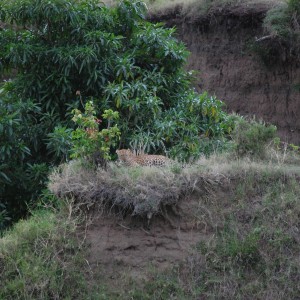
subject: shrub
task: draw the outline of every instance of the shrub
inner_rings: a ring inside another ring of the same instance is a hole
[[[185,160],[199,156],[202,151],[202,138],[219,138],[231,129],[227,121],[227,116],[222,110],[222,102],[206,94],[198,95],[191,87],[192,73],[184,71],[184,66],[188,53],[183,43],[178,42],[173,36],[175,29],[166,29],[160,24],[151,24],[145,20],[146,7],[143,2],[125,0],[113,7],[109,8],[93,0],[82,1],[72,0],[16,0],[8,1],[0,0],[0,22],[6,23],[5,29],[0,31],[0,70],[13,71],[17,74],[10,86],[10,97],[18,100],[20,104],[31,103],[36,109],[29,114],[35,126],[20,128],[28,138],[22,151],[31,165],[43,163],[51,166],[69,158],[68,149],[71,145],[70,133],[75,129],[73,136],[78,141],[76,153],[82,153],[80,134],[86,135],[80,127],[76,128],[71,120],[72,110],[83,111],[87,102],[94,101],[96,113],[94,117],[100,119],[100,112],[109,111],[117,112],[119,116],[118,127],[121,132],[120,147],[128,147],[137,141],[143,149],[146,143],[147,151],[154,152],[168,151],[170,155]],[[107,124],[102,123],[99,127],[99,134],[104,136]],[[15,176],[23,181],[29,179],[26,172]],[[116,145],[112,143],[105,145],[105,155],[109,156],[108,147]],[[29,135],[26,128],[33,128],[34,132]],[[19,191],[14,191],[13,197],[20,197]],[[26,197],[21,201],[23,206],[30,198]],[[90,139],[88,147],[94,148]]]
[[[273,138],[274,139],[276,136],[276,126],[272,125],[267,125],[261,121],[256,121],[253,119],[248,121],[243,118],[238,119],[236,122],[235,128],[231,134],[234,144],[235,153],[239,157],[246,156],[250,156],[258,158],[264,158],[266,153],[265,152],[266,148]]]
[[[39,134],[39,126],[36,120],[35,116],[41,113],[39,106],[31,101],[21,101],[10,93],[11,84],[7,83],[0,91],[0,203],[5,207],[0,207],[2,211],[0,214],[5,217],[5,223],[1,223],[7,225],[9,220],[14,220],[22,216],[27,209],[27,204],[31,199],[35,199],[44,184],[48,170],[48,166],[41,162],[38,157],[32,158],[36,154],[34,145],[38,144]]]
[[[118,112],[114,112],[111,110],[105,110],[102,116],[103,120],[99,119],[95,116],[96,112],[92,100],[86,103],[84,112],[82,112],[78,109],[74,109],[72,112],[74,115],[72,119],[78,126],[75,130],[59,126],[55,128],[54,132],[49,134],[47,147],[59,157],[62,153],[68,161],[69,158],[75,158],[84,160],[85,163],[91,163],[92,165],[106,167],[107,161],[111,159],[110,152],[110,148],[116,145],[116,142],[119,140],[120,132],[116,123],[113,127],[112,123],[116,121],[119,117]],[[105,120],[108,126],[100,131],[99,130],[99,125]]]
[[[264,61],[270,63],[276,60],[278,64],[279,59],[285,61],[286,59],[293,58],[299,59],[300,39],[299,31],[300,21],[300,5],[298,0],[287,0],[287,1],[279,5],[268,11],[266,16],[264,20],[264,27],[270,34],[271,39],[267,39],[262,43],[258,47],[259,51],[265,54],[267,53],[269,57],[264,57]],[[282,47],[277,47],[279,43]]]
[[[98,132],[98,127],[102,120],[95,117],[96,111],[95,113],[93,102],[89,101],[85,106],[85,112],[83,113],[77,109],[74,110],[74,114],[73,121],[79,125],[72,133],[72,141],[71,158],[84,158],[88,160],[92,158],[96,164],[101,159],[101,166],[105,166],[107,161],[111,159],[110,152],[110,147],[115,146],[118,139],[119,139],[120,133],[119,129],[117,125],[112,126],[112,123],[119,118],[118,112],[115,112],[110,109],[105,111],[102,115],[103,119],[107,121],[107,127]]]
[[[200,96],[190,88],[192,74],[182,69],[188,54],[185,46],[173,37],[174,29],[164,29],[161,24],[151,24],[145,20],[145,5],[139,1],[122,1],[115,7],[109,9],[93,1],[82,2],[74,1],[61,1],[14,0],[8,3],[3,1],[1,19],[5,22],[13,22],[20,26],[4,30],[1,34],[3,48],[0,59],[5,68],[14,68],[18,70],[14,91],[20,93],[24,99],[31,98],[40,104],[43,112],[51,113],[55,122],[44,128],[44,134],[50,133],[61,122],[66,122],[65,117],[69,105],[82,107],[82,102],[74,97],[76,91],[80,91],[80,97],[86,102],[91,96],[99,100],[95,101],[97,112],[109,109],[119,112],[120,117],[119,126],[122,133],[120,145],[127,148],[132,141],[136,140],[140,132],[149,134],[150,151],[162,152],[165,148],[170,149],[175,146],[174,150],[169,152],[174,156],[178,154],[178,149],[183,149],[184,153],[180,154],[184,159],[195,155],[201,143],[198,137],[202,134],[209,136],[223,134],[226,130],[223,125],[227,116],[221,111],[222,103],[215,98],[204,94]]]
[[[289,11],[293,14],[298,16],[299,18],[300,14],[300,2],[297,0],[287,0],[288,6]]]

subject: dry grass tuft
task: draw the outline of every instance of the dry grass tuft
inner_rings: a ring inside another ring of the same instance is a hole
[[[197,17],[212,13],[216,11],[220,11],[223,8],[229,7],[254,8],[259,5],[263,5],[270,8],[270,9],[283,3],[285,0],[212,0],[171,0],[167,1],[161,0],[151,0],[146,2],[148,5],[150,14],[162,14],[180,7],[181,15],[191,17]]]
[[[185,195],[195,193],[202,195],[208,192],[214,185],[223,183],[236,178],[244,178],[251,174],[258,179],[266,175],[276,178],[281,177],[300,175],[300,167],[295,166],[272,161],[267,162],[255,161],[246,158],[233,161],[232,157],[220,156],[213,156],[209,159],[203,158],[197,162],[182,169],[178,166],[174,166],[162,168],[148,167],[139,167],[129,168],[124,166],[120,167],[112,163],[106,171],[102,169],[92,170],[86,168],[78,161],[74,161],[63,165],[50,176],[49,189],[55,195],[61,198],[74,198],[77,203],[87,207],[95,206],[101,210],[108,208],[117,207],[130,212],[134,215],[144,216],[148,216],[161,213],[166,206],[176,206],[179,200]]]
[[[49,189],[56,195],[60,197],[74,197],[78,203],[89,206],[95,205],[99,208],[112,207],[116,206],[125,210],[130,209],[133,215],[145,215],[159,212],[162,203],[166,205],[176,204],[181,194],[182,190],[180,182],[180,177],[168,170],[146,167],[129,168],[123,167],[118,167],[113,164],[111,164],[107,171],[100,169],[94,171],[86,169],[77,162],[64,165],[58,170],[51,175],[50,180]]]

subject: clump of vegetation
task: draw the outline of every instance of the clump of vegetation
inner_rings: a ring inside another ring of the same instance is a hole
[[[35,212],[32,217],[27,220],[20,221],[0,239],[0,299],[49,299],[86,298],[87,286],[82,271],[84,266],[84,262],[82,254],[82,242],[74,235],[78,225],[78,221],[72,214],[66,211],[66,207],[59,210],[52,211],[49,209]]]
[[[272,141],[276,138],[276,134],[277,128],[273,125],[267,125],[261,121],[256,121],[255,119],[247,120],[243,118],[240,118],[236,120],[235,128],[231,134],[234,145],[235,152],[238,157],[249,156],[247,157],[261,158],[261,159],[266,157],[266,151]]]
[[[288,0],[282,3],[281,3],[268,11],[264,21],[264,25],[266,32],[270,34],[257,40],[258,45],[257,48],[263,59],[268,65],[274,61],[285,61],[291,59],[299,59],[300,41],[300,8],[298,0]]]
[[[114,207],[118,207],[125,211],[131,211],[132,215],[149,216],[159,213],[164,206],[169,205],[176,205],[183,191],[182,186],[181,178],[178,173],[173,173],[170,169],[144,168],[141,167],[128,169],[128,167],[118,167],[111,163],[106,171],[102,169],[93,170],[84,168],[77,160],[70,163],[62,166],[51,175],[49,185],[50,191],[61,198],[68,197],[75,198],[77,203],[83,203],[89,207],[97,207],[99,211]]]
[[[300,11],[300,6],[298,0],[288,0],[281,5],[275,7],[271,10],[269,10],[265,19],[264,24],[266,28],[272,36],[277,36],[281,38],[286,41],[293,41],[294,39],[299,37]]]
[[[63,127],[56,127],[53,133],[49,134],[49,139],[48,148],[55,152],[62,149],[66,149],[66,142],[70,153],[70,158],[79,158],[85,162],[89,162],[93,166],[99,166],[106,168],[107,161],[111,159],[110,152],[110,147],[115,146],[120,136],[120,132],[116,123],[113,127],[112,125],[119,117],[118,112],[115,112],[110,109],[105,111],[102,115],[102,119],[97,119],[93,101],[86,102],[84,113],[78,109],[74,109],[72,112],[74,115],[72,119],[77,125],[77,128],[73,130]],[[107,127],[99,131],[99,126],[103,121],[107,121]],[[67,151],[67,158],[69,156]]]
[[[214,150],[207,141],[205,148],[202,142],[207,139],[219,141],[232,127],[227,115],[222,109],[222,102],[206,94],[198,95],[191,86],[193,74],[184,70],[184,66],[188,53],[183,43],[178,42],[174,37],[174,29],[166,29],[160,24],[152,24],[145,20],[146,8],[144,2],[125,0],[110,8],[96,1],[32,0],[20,0],[6,1],[0,0],[0,22],[7,24],[0,32],[0,72],[14,72],[14,78],[11,82],[3,84],[0,99],[8,108],[14,121],[11,126],[19,129],[0,132],[5,143],[16,141],[13,160],[7,166],[6,157],[12,155],[6,147],[1,146],[3,166],[0,175],[3,184],[0,190],[0,199],[4,202],[11,202],[5,206],[13,218],[19,218],[12,210],[35,202],[31,185],[43,188],[49,167],[69,159],[72,143],[72,132],[79,133],[82,128],[75,131],[78,125],[71,121],[73,111],[84,111],[86,102],[93,101],[95,110],[94,118],[100,119],[104,111],[111,111],[119,113],[118,127],[121,132],[119,146],[123,148],[138,145],[152,153],[166,152],[171,156],[183,160],[195,159],[205,151],[207,155]],[[105,144],[98,145],[104,160],[110,156],[116,144],[106,142],[103,135]],[[27,103],[31,103],[30,113],[20,121],[20,108]],[[108,122],[104,122],[91,129],[99,128],[99,135],[104,134],[106,129],[112,131],[113,127],[107,128]],[[7,126],[6,118],[0,118],[0,129]],[[22,190],[11,187],[20,186]]]
[[[105,110],[103,114],[102,113],[103,120],[107,120],[108,125],[106,129],[102,129],[99,133],[98,129],[98,125],[103,121],[101,119],[97,119],[95,116],[96,113],[94,109],[93,102],[91,101],[85,105],[85,112],[83,113],[77,109],[74,110],[74,114],[73,121],[79,125],[72,133],[73,147],[72,151],[71,158],[87,157],[93,155],[99,148],[100,156],[105,160],[111,159],[109,151],[111,146],[115,146],[116,142],[120,135],[120,132],[117,125],[112,126],[112,123],[119,118],[118,112],[114,112],[111,110]]]
[[[34,157],[36,153],[36,147],[40,141],[41,129],[37,121],[37,116],[45,116],[41,113],[39,105],[30,100],[22,101],[17,96],[10,92],[12,88],[12,83],[6,83],[4,88],[0,88],[0,204],[0,214],[3,218],[0,224],[9,224],[14,220],[24,215],[27,209],[26,201],[30,199],[36,201],[37,197],[43,188],[47,178],[47,174],[49,167],[41,160],[37,157]]]

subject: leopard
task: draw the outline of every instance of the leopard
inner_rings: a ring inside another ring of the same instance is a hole
[[[152,166],[158,167],[162,167],[168,165],[171,161],[170,159],[165,156],[161,155],[146,155],[148,154],[135,155],[131,150],[127,149],[121,149],[116,151],[117,154],[120,161],[124,163],[129,166],[145,166],[154,167]]]

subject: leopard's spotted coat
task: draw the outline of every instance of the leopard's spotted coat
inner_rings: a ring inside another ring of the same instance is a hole
[[[117,154],[120,161],[124,163],[129,166],[157,166],[161,167],[162,166],[166,166],[171,160],[166,157],[167,156],[157,155],[148,155],[144,154],[140,155],[136,155],[128,149],[121,149],[116,151]]]

